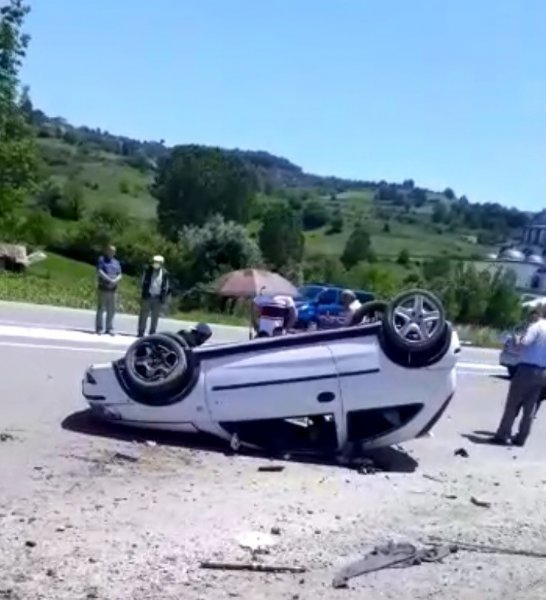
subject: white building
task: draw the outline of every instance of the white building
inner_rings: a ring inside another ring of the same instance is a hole
[[[546,292],[546,235],[546,210],[534,217],[530,224],[524,230],[520,241],[503,247],[497,256],[493,255],[487,257],[485,265],[487,269],[496,270],[500,268],[512,271],[515,275],[517,288],[523,291],[539,294]]]

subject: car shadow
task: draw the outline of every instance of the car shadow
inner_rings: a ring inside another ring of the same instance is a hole
[[[508,375],[500,374],[494,374],[489,376],[492,378],[493,378],[505,381],[510,381],[511,379]]]
[[[311,464],[344,468],[361,468],[363,464],[368,467],[373,465],[373,470],[380,472],[403,473],[412,473],[416,471],[418,463],[414,458],[401,449],[393,447],[378,448],[361,454],[349,465],[340,464],[334,457],[317,454],[306,454],[287,451],[283,454],[274,454],[248,449],[242,449],[237,452],[233,451],[226,442],[214,436],[204,433],[191,434],[130,427],[101,421],[93,416],[92,412],[88,409],[73,413],[65,418],[61,423],[62,429],[80,434],[126,442],[134,442],[138,443],[153,442],[159,445],[186,448],[199,451],[215,452],[229,456],[234,456],[238,455],[258,458],[275,459],[283,462],[290,461],[305,464]]]

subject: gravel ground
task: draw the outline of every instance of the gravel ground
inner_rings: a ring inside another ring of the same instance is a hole
[[[79,383],[84,367],[97,358],[91,353],[14,347],[1,349],[2,375],[0,382],[0,598],[33,599],[184,600],[237,598],[259,600],[328,598],[498,600],[501,596],[521,600],[546,598],[546,559],[459,552],[439,564],[427,564],[402,570],[385,570],[352,580],[347,589],[332,590],[332,579],[337,569],[377,544],[392,540],[417,541],[435,535],[546,553],[546,510],[544,506],[546,417],[539,413],[532,437],[525,449],[505,449],[477,443],[463,436],[477,430],[491,430],[497,423],[508,384],[503,380],[483,375],[462,376],[454,404],[434,430],[434,436],[408,444],[405,451],[419,464],[413,472],[400,472],[410,462],[407,456],[392,451],[389,471],[367,476],[341,467],[286,461],[282,472],[258,472],[258,467],[269,462],[261,457],[230,456],[215,449],[175,444],[167,437],[149,437],[136,441],[135,433],[91,430],[83,417],[68,417],[83,408]],[[276,543],[260,561],[306,567],[306,574],[269,574],[200,570],[201,560],[237,561],[251,558],[239,545],[236,537],[249,531],[272,532]],[[489,508],[473,505],[471,497],[491,503]],[[468,458],[453,455],[460,446],[468,450]]]

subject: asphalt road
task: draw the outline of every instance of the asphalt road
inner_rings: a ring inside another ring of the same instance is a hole
[[[62,308],[18,303],[0,302],[0,348],[7,347],[6,343],[31,344],[49,346],[68,346],[108,350],[127,347],[131,342],[137,326],[137,316],[121,314],[116,316],[115,326],[118,334],[113,338],[106,336],[97,337],[94,333],[94,311]],[[461,353],[459,371],[466,374],[503,374],[504,370],[498,366],[498,350],[475,348],[464,346]],[[246,328],[222,325],[212,325],[213,333],[212,343],[229,343],[248,339],[248,332]],[[194,324],[170,319],[161,319],[160,328],[173,331],[188,327]]]
[[[498,374],[496,352],[463,348],[456,396],[430,437],[404,445],[419,467],[415,473],[365,477],[343,469],[286,462],[284,473],[257,474],[258,459],[220,454],[168,443],[150,431],[143,434],[151,445],[133,442],[142,437],[132,430],[122,437],[112,431],[89,429],[75,418],[86,407],[80,391],[81,376],[89,363],[111,359],[122,352],[127,339],[99,338],[78,330],[88,328],[91,313],[34,307],[0,305],[0,530],[0,592],[12,589],[12,598],[72,599],[89,597],[125,600],[228,598],[228,591],[243,599],[264,600],[299,597],[322,596],[329,585],[333,566],[345,561],[369,539],[372,544],[402,533],[416,540],[429,533],[529,548],[546,536],[543,502],[546,419],[540,412],[528,445],[522,449],[506,449],[484,444],[484,433],[496,428],[507,392],[507,380]],[[446,584],[453,600],[495,600],[508,590],[511,597],[533,600],[545,594],[542,562],[467,554],[442,566],[434,565],[407,570],[403,578],[393,578],[391,571],[365,579],[342,593],[349,600],[367,595],[386,599],[446,597]],[[267,560],[309,564],[313,569],[305,577],[211,574],[198,570],[199,560],[213,556],[226,561],[246,560],[232,539],[246,529],[266,531],[280,524],[282,553]],[[241,334],[232,328],[217,328],[216,338],[226,342]],[[492,503],[490,509],[473,506],[471,496]],[[468,459],[453,455],[459,446],[468,450]]]

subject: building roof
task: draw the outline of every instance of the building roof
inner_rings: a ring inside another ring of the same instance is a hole
[[[530,226],[546,226],[546,210],[543,210],[533,217],[533,218],[530,223]]]
[[[517,249],[511,248],[503,249],[498,256],[498,260],[513,261],[524,261],[525,257],[523,253]]]

